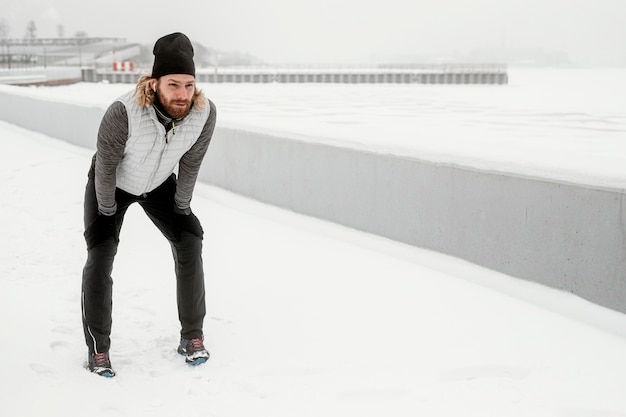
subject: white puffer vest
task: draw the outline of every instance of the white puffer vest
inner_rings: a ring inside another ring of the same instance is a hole
[[[117,187],[131,194],[138,196],[153,190],[163,183],[174,171],[180,159],[196,142],[209,116],[209,105],[201,110],[193,108],[185,118],[167,133],[164,126],[160,123],[153,107],[141,107],[136,104],[134,90],[117,99],[126,106],[128,116],[129,134],[122,159],[116,170]]]

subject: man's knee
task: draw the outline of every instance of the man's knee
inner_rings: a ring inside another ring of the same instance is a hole
[[[203,229],[199,220],[195,214],[192,213],[187,215],[181,214],[175,214],[175,226],[178,232],[178,240],[187,239],[189,238],[185,234],[191,234],[197,237],[202,240],[204,233]]]
[[[118,243],[111,237],[94,246],[89,249],[85,269],[92,270],[102,270],[106,271],[112,269],[112,267],[117,250]]]
[[[112,246],[116,248],[119,241],[119,229],[116,217],[112,216],[97,215],[84,232],[84,236],[88,249],[90,250],[102,247],[106,250],[110,250]]]
[[[195,262],[201,259],[202,249],[202,238],[190,232],[185,231],[181,231],[176,241],[172,242],[172,250],[176,262],[186,264]]]

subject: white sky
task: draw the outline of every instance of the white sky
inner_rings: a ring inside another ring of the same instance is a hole
[[[620,0],[318,0],[232,0],[216,2],[168,2],[161,0],[109,0],[94,8],[95,3],[72,0],[0,0],[0,18],[10,23],[12,37],[23,37],[28,20],[34,20],[38,28],[37,37],[55,37],[59,23],[65,26],[65,36],[72,36],[78,31],[85,31],[91,36],[125,37],[130,41],[153,43],[161,35],[175,31],[182,31],[195,41],[216,49],[248,52],[267,61],[280,62],[363,62],[402,57],[445,56],[486,48],[539,48],[549,51],[564,51],[574,63],[604,65],[626,65],[626,50],[622,43],[626,36],[626,1]]]

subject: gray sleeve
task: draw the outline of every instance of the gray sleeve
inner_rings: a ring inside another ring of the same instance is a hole
[[[120,102],[115,102],[106,111],[101,122],[98,133],[96,158],[95,167],[95,186],[99,212],[105,215],[114,215],[117,209],[117,205],[115,200],[116,180],[116,169],[122,159],[129,132],[128,121],[128,117],[125,106]]]
[[[209,116],[198,139],[191,149],[184,154],[179,163],[179,169],[176,193],[175,194],[175,202],[177,207],[185,212],[189,212],[190,203],[200,167],[207,150],[212,137],[216,122],[216,108],[213,102],[209,100],[210,112]]]

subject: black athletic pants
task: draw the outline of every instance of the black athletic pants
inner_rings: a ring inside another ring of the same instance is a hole
[[[176,188],[176,179],[174,174],[160,186],[151,192],[140,196],[135,196],[116,188],[117,213],[113,216],[105,216],[98,213],[94,179],[94,168],[92,163],[86,188],[84,205],[85,239],[87,244],[88,254],[82,277],[82,316],[85,339],[90,353],[103,353],[109,350],[112,319],[112,273],[114,258],[117,252],[120,231],[126,211],[132,203],[139,203],[149,218],[170,242],[174,259],[177,284],[177,298],[179,319],[181,324],[181,337],[185,339],[202,338],[203,334],[202,330],[205,313],[205,296],[203,267],[201,254],[203,231],[199,221],[193,213],[188,215],[174,213],[174,195]]]

